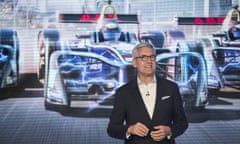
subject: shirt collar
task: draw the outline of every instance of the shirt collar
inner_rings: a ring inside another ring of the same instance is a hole
[[[156,76],[154,74],[153,80],[148,84],[152,84],[156,83]],[[137,81],[138,85],[143,85],[145,83],[142,83],[140,79],[138,78],[140,77],[137,77]]]

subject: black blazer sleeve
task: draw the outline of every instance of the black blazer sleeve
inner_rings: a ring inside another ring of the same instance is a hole
[[[123,124],[125,119],[125,107],[124,100],[122,94],[120,90],[118,90],[115,92],[114,99],[114,106],[111,113],[110,117],[110,121],[108,125],[107,131],[109,135],[109,136],[120,139],[125,139],[126,137],[126,133],[128,126]]]

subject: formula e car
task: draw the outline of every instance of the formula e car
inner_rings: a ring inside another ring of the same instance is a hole
[[[220,78],[221,90],[225,91],[240,92],[240,76],[239,78],[240,70],[240,48],[239,50],[240,42],[240,12],[238,9],[238,5],[236,5],[230,10],[225,18],[221,28],[217,33],[213,34],[213,40],[216,42],[217,46],[212,52],[214,58],[217,66],[217,71],[219,72]],[[229,90],[226,89],[231,89]]]
[[[210,19],[215,22],[210,24],[221,24],[221,28],[215,33],[210,37],[198,39],[194,42],[199,46],[194,48],[194,51],[197,51],[201,53],[206,61],[207,66],[208,80],[209,88],[217,95],[219,91],[235,92],[239,92],[240,88],[239,77],[239,62],[240,48],[239,50],[240,42],[240,13],[238,9],[238,5],[236,5],[228,12],[225,18],[200,18],[204,20]],[[200,23],[195,23],[195,18],[179,18],[179,24],[183,24],[192,25],[198,24]],[[199,24],[206,24],[202,21],[204,23]]]
[[[19,43],[17,33],[16,31],[9,29],[1,29],[0,32],[0,88],[16,87],[18,85],[19,81]]]
[[[110,97],[116,88],[125,83],[135,74],[134,69],[131,65],[131,50],[138,42],[134,33],[124,32],[119,28],[119,23],[130,24],[137,24],[137,15],[116,15],[114,7],[112,5],[108,5],[103,9],[112,8],[115,14],[109,14],[105,15],[103,11],[100,16],[93,14],[59,14],[59,21],[66,24],[71,23],[93,23],[98,18],[96,31],[85,34],[76,33],[74,39],[63,40],[61,37],[60,31],[56,29],[44,29],[38,33],[38,45],[40,54],[39,63],[38,78],[44,85],[44,95],[46,108],[48,108],[50,104],[58,104],[70,107],[72,100],[93,100],[97,101],[105,99],[104,97]]]
[[[136,44],[137,44],[144,39],[139,37],[139,33],[129,32],[122,31],[120,24],[138,24],[138,19],[137,15],[116,15],[115,10],[111,5],[107,5],[108,8],[112,8],[113,14],[105,14],[105,8],[99,17],[94,14],[59,14],[60,22],[65,24],[72,23],[91,23],[96,22],[96,17],[99,18],[97,22],[97,28],[95,31],[88,34],[75,34],[75,38],[73,39],[63,41],[59,30],[53,29],[46,29],[39,32],[38,39],[38,43],[40,54],[38,78],[44,83],[44,95],[46,109],[52,104],[63,105],[70,108],[73,100],[93,100],[100,104],[104,103],[108,100],[112,99],[113,94],[117,88],[131,79],[136,75],[136,70],[131,66],[132,54],[132,50]],[[180,54],[170,53],[170,50],[162,47],[155,47],[160,64],[158,66],[158,74],[166,78],[170,78],[177,83],[178,83],[184,96],[184,105],[187,107],[200,107],[204,106],[205,98],[205,82],[196,82],[205,79],[197,74],[202,76],[201,71],[205,65],[202,61],[201,57],[193,54]],[[187,59],[178,57],[188,57],[184,55],[190,55],[189,58],[196,59],[197,63],[195,67],[189,63],[188,68],[183,68],[184,62]],[[169,59],[182,59],[176,64],[169,63]],[[191,73],[183,80],[180,80],[186,71],[190,71],[191,66]],[[172,73],[172,77],[170,77],[169,71],[170,71],[179,67],[183,67]],[[168,53],[168,56],[161,56],[162,53]]]

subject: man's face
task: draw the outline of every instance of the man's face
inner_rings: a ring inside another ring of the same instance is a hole
[[[156,67],[156,63],[154,51],[151,48],[147,47],[143,47],[139,49],[137,54],[137,58],[134,58],[132,61],[133,66],[136,68],[137,68],[139,76],[150,77],[148,76],[153,76],[155,72]]]

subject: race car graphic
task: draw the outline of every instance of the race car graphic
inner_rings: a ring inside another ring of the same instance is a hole
[[[101,105],[105,104],[108,100],[112,101],[115,90],[136,76],[136,70],[132,65],[132,49],[140,42],[147,42],[152,43],[143,38],[139,29],[138,15],[126,15],[116,14],[113,6],[109,4],[103,8],[101,15],[93,14],[59,14],[59,22],[64,24],[75,23],[91,23],[96,22],[95,31],[86,34],[76,33],[74,39],[63,40],[60,31],[56,29],[46,29],[39,32],[38,39],[38,44],[40,53],[39,70],[39,80],[43,82],[44,88],[45,107],[49,108],[50,105],[55,104],[68,107],[72,107],[73,101],[77,101],[92,100]],[[206,82],[202,76],[205,71],[205,65],[200,55],[192,54],[184,54],[183,51],[176,54],[171,52],[170,49],[161,47],[155,45],[156,53],[158,58],[162,65],[158,67],[158,74],[166,78],[170,78],[179,85],[182,94],[184,98],[184,102],[185,108],[200,107],[204,107],[206,103],[206,97],[207,93],[206,86]],[[122,25],[134,24],[136,30],[130,32],[122,29]],[[156,35],[151,38],[156,37],[155,42],[163,36],[159,33],[154,31],[151,33]],[[106,8],[111,8],[114,14],[105,14]],[[169,32],[174,38],[176,31]],[[184,67],[186,62],[188,62],[188,67]],[[168,57],[165,56],[164,53],[168,53]],[[172,61],[177,63],[168,63]]]
[[[60,31],[56,29],[46,29],[39,31],[38,35],[39,63],[38,77],[44,86],[45,107],[48,108],[52,104],[59,104],[70,108],[72,101],[79,100],[87,100],[102,101],[107,102],[113,94],[116,88],[117,88],[131,79],[135,74],[135,70],[131,65],[132,56],[131,55],[131,51],[138,42],[138,40],[135,33],[123,32],[118,23],[131,24],[137,24],[138,22],[137,15],[116,15],[114,7],[109,4],[104,9],[109,8],[113,9],[114,14],[103,14],[99,15],[95,14],[59,14],[59,23],[92,23],[97,21],[96,31],[86,34],[76,33],[74,39],[63,40]]]
[[[13,30],[9,29],[1,29],[0,32],[0,88],[15,87],[18,85],[19,81],[19,44],[17,34],[17,32]]]
[[[214,48],[212,53],[214,58],[216,62],[217,68],[216,68],[221,76],[220,82],[221,86],[221,90],[226,91],[226,88],[230,89],[230,91],[235,92],[240,92],[240,83],[239,79],[240,69],[240,60],[239,62],[240,50],[239,48],[240,44],[240,13],[238,9],[238,5],[235,5],[227,14],[225,18],[221,28],[220,31],[214,34],[214,38],[220,38],[217,41],[218,47]]]
[[[197,39],[195,43],[199,43],[202,48],[198,48],[199,50],[202,49],[201,52],[203,56],[207,62],[208,80],[209,88],[214,90],[214,92],[217,96],[218,92],[240,92],[239,73],[239,60],[240,48],[239,50],[240,42],[240,13],[238,9],[239,7],[238,5],[234,5],[231,10],[227,13],[225,18],[210,18],[216,22],[210,24],[218,25],[221,24],[221,28],[209,38],[205,38]],[[201,23],[195,23],[195,18],[178,18],[179,24],[196,25]],[[209,18],[201,18],[204,19],[211,19]],[[202,23],[205,25],[207,23]]]

